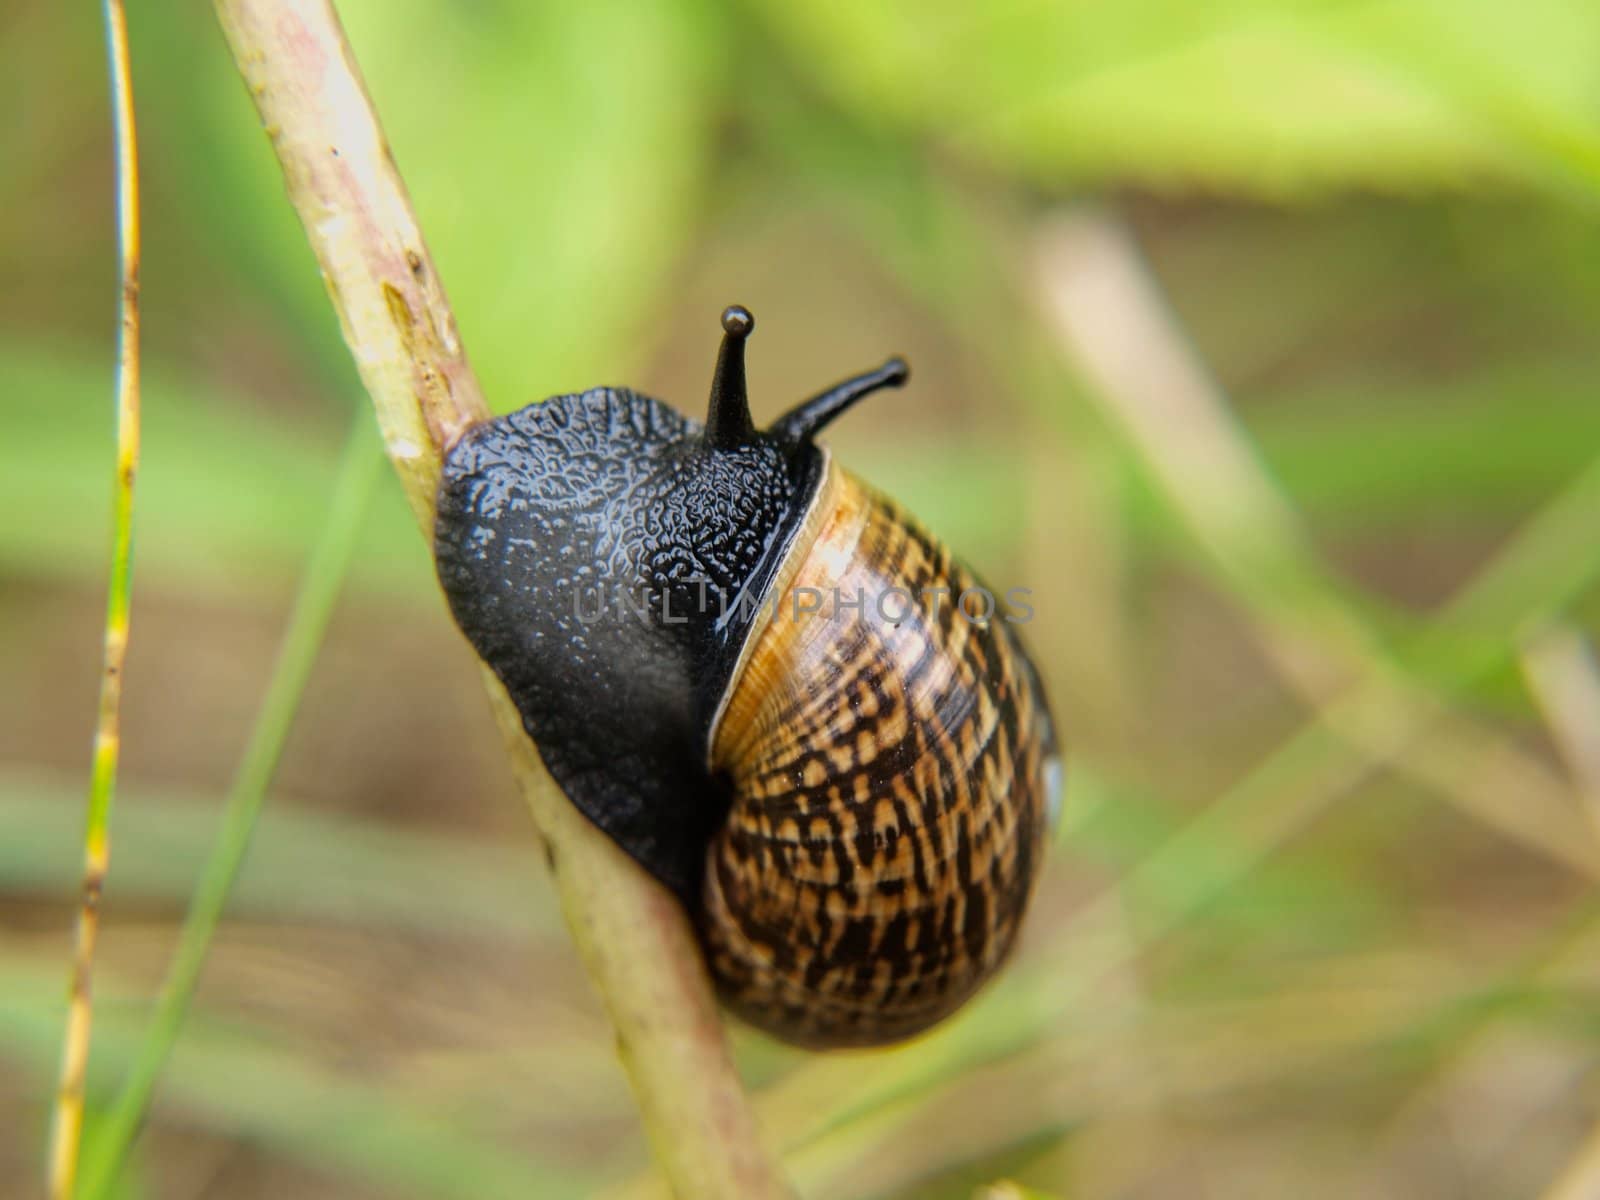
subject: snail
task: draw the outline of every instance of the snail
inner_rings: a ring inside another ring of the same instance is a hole
[[[704,425],[649,397],[615,387],[559,396],[469,428],[447,452],[438,497],[435,546],[438,575],[457,624],[506,688],[551,775],[576,808],[680,898],[692,918],[722,1002],[747,1021],[787,1041],[818,1048],[880,1044],[914,1035],[956,1010],[995,972],[1015,940],[1059,799],[1060,768],[1047,700],[1009,619],[999,617],[975,577],[893,502],[835,464],[815,435],[863,396],[909,379],[900,358],[829,388],[758,431],[745,394],[745,343],[755,324],[746,308],[728,307]]]

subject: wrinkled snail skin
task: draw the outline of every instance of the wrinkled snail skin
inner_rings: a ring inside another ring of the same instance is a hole
[[[822,426],[869,392],[906,380],[898,359],[825,391],[760,432],[752,424],[744,391],[743,349],[754,320],[738,307],[727,310],[708,419],[702,426],[653,399],[615,388],[555,398],[470,429],[447,455],[435,536],[439,577],[459,626],[505,685],[555,782],[584,814],[680,897],[694,919],[712,976],[730,1009],[780,1038],[817,1047],[881,1044],[915,1034],[955,1010],[993,974],[1014,941],[1038,868],[1060,781],[1055,736],[1038,679],[1008,621],[958,607],[977,580],[895,504],[837,466],[813,439]]]

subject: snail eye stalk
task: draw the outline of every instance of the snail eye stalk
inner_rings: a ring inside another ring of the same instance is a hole
[[[798,442],[810,441],[828,424],[867,395],[887,387],[901,388],[909,379],[909,366],[902,358],[892,357],[879,367],[846,380],[803,402],[773,424],[769,432],[782,439]]]
[[[749,407],[745,368],[745,341],[754,330],[754,318],[747,308],[733,304],[721,314],[725,335],[719,352],[712,384],[705,433],[706,441],[715,448],[730,449],[749,442],[756,434]]]

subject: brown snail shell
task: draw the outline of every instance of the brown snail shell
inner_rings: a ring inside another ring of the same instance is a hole
[[[1044,851],[1054,748],[1037,683],[1007,623],[997,614],[982,622],[957,606],[978,582],[893,502],[832,464],[765,626],[757,631],[713,734],[710,768],[729,777],[735,801],[710,847],[701,928],[714,978],[730,1006],[752,1023],[812,1045],[871,1044],[919,1033],[961,1005],[998,967],[1013,943],[1035,879],[1035,858]],[[837,610],[860,596],[870,610],[865,620]]]

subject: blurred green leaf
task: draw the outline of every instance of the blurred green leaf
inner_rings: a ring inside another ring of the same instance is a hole
[[[483,1197],[576,1196],[589,1193],[593,1181],[556,1163],[541,1161],[524,1146],[513,1150],[455,1127],[444,1115],[396,1089],[342,1077],[246,1031],[196,1019],[177,1050],[167,1078],[167,1099],[190,1118],[214,1129],[240,1134],[318,1166],[408,1195],[473,1200]],[[53,1069],[62,1011],[58,963],[33,963],[14,956],[0,959],[0,991],[8,1000],[0,1009],[0,1053],[35,1073]],[[97,1008],[95,1055],[91,1062],[90,1087],[99,1093],[130,1060],[135,1046],[135,1029],[125,1000],[112,993]]]
[[[1016,169],[1051,185],[1122,180],[1166,187],[1198,186],[1272,196],[1353,186],[1411,188],[1459,185],[1476,175],[1523,181],[1560,179],[1600,192],[1600,81],[1593,64],[1600,45],[1600,10],[1579,0],[1534,0],[1513,6],[1474,0],[1235,0],[1199,5],[1182,0],[1139,0],[1126,4],[1009,2],[975,7],[952,0],[861,5],[835,0],[806,5],[750,0],[800,65],[865,122],[909,129],[1004,169]]]
[[[1258,870],[1212,898],[1203,914],[1219,941],[1257,944],[1274,939],[1283,944],[1314,946],[1327,953],[1351,948],[1393,926],[1400,915],[1393,900],[1386,896],[1361,863],[1333,846],[1297,847],[1297,853],[1263,863]],[[1119,878],[1181,830],[1193,815],[1192,811],[1129,784],[1103,782],[1108,798],[1074,828],[1061,854],[1069,863],[1094,864],[1105,878]],[[1231,838],[1225,836],[1219,841],[1197,843],[1192,850],[1191,871],[1201,875],[1232,852]],[[1386,834],[1403,837],[1411,814],[1392,799],[1386,799]]]
[[[541,884],[544,868],[531,838],[500,845],[441,831],[415,831],[324,813],[291,804],[273,803],[266,808],[232,901],[234,909],[267,918],[391,926],[457,937],[523,937],[553,933],[559,923]],[[191,890],[215,834],[219,799],[169,792],[159,796],[133,787],[112,820],[117,849],[116,894],[123,899],[182,903]],[[81,780],[68,775],[11,769],[0,773],[0,892],[68,896],[77,882],[79,864],[75,841],[81,831]]]
[[[999,1174],[1023,1174],[1027,1164],[1062,1141],[1069,1131],[1062,1127],[1046,1127],[1023,1136],[978,1158],[964,1162],[941,1164],[936,1150],[926,1154],[924,1161],[930,1169],[914,1183],[885,1196],[882,1200],[1051,1200],[1041,1193],[1009,1183],[986,1187],[980,1185]]]
[[[456,4],[435,0],[345,0],[339,10],[459,319],[460,329],[491,403],[505,410],[558,391],[620,381],[616,349],[656,306],[658,290],[692,230],[703,179],[720,51],[719,27],[694,0],[608,0],[582,5]],[[180,158],[181,176],[205,183],[192,198],[212,236],[228,239],[225,256],[246,265],[255,287],[267,287],[324,348],[336,326],[300,230],[284,198],[279,170],[214,28],[191,6],[155,6],[137,14],[144,30],[142,94],[159,114],[152,124]]]
[[[321,521],[340,441],[337,425],[297,427],[231,390],[165,372],[154,362],[145,369],[143,461],[136,526],[137,555],[146,584],[248,590],[278,583],[298,567]],[[0,394],[7,396],[10,436],[0,440],[0,507],[35,518],[0,523],[0,566],[19,575],[99,575],[109,531],[110,431],[104,418],[111,363],[74,347],[57,351],[0,344]],[[356,579],[387,591],[420,594],[419,584],[432,578],[428,557],[392,480],[383,480],[355,567]]]
[[[1502,519],[1530,506],[1582,470],[1600,439],[1600,420],[1591,364],[1540,361],[1485,364],[1461,379],[1404,380],[1378,377],[1325,383],[1273,398],[1251,424],[1258,443],[1286,492],[1328,530],[1372,530],[1419,518],[1445,517],[1464,527],[1477,521]]]

